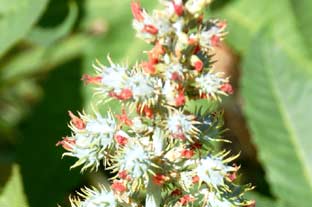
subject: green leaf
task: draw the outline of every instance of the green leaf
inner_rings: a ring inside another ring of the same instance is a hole
[[[15,82],[21,79],[25,79],[27,77],[32,77],[35,75],[46,72],[58,65],[76,57],[84,52],[84,49],[88,46],[89,40],[88,36],[80,35],[75,35],[56,44],[48,48],[44,48],[40,47],[32,49],[27,52],[22,53],[14,57],[12,60],[2,67],[0,75],[1,81],[3,85],[3,82]]]
[[[31,42],[31,43],[43,46],[48,46],[52,44],[58,40],[63,38],[70,33],[78,16],[78,8],[76,3],[72,2],[69,5],[69,13],[67,17],[64,21],[63,23],[56,27],[51,29],[51,28],[47,29],[38,27],[34,27],[30,32],[26,38],[26,40]]]
[[[0,0],[0,59],[6,51],[26,35],[27,33],[42,13],[48,1],[49,0]]]
[[[312,63],[304,58],[301,54],[296,54],[294,50],[289,49],[286,44],[287,35],[281,36],[276,36],[275,27],[259,33],[254,40],[250,49],[247,53],[243,66],[242,89],[242,93],[245,103],[244,108],[254,140],[258,147],[260,158],[264,165],[268,179],[271,184],[273,193],[276,197],[290,206],[308,207],[312,202],[312,143],[310,126],[312,122],[312,109],[310,105],[312,101]]]
[[[10,177],[3,190],[0,196],[0,206],[3,207],[28,207],[27,200],[24,194],[23,188],[23,184],[20,172],[19,167],[18,165],[13,165],[12,170]]]
[[[258,1],[242,0],[233,1],[221,10],[214,12],[214,15],[223,18],[228,21],[229,29],[228,27],[229,34],[226,39],[235,49],[244,54],[249,47],[253,38],[265,24],[274,24],[274,31],[275,35],[279,35],[281,38],[288,46],[290,48],[296,52],[299,52],[306,56],[308,55],[307,49],[305,44],[302,40],[301,34],[296,26],[298,23],[296,14],[290,0],[281,0],[277,1],[265,0]],[[307,18],[310,13],[308,7],[307,10],[301,10],[301,13],[306,14],[305,19],[307,22]],[[304,30],[308,32],[309,28]]]
[[[292,5],[295,15],[296,13],[297,25],[298,29],[300,30],[311,55],[312,55],[312,37],[311,39],[312,33],[312,27],[310,26],[312,21],[312,13],[310,12],[312,9],[312,1],[310,0],[299,0],[301,1],[295,0],[291,0]]]

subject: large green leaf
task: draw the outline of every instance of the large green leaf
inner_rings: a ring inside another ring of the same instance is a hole
[[[296,13],[296,18],[298,23],[297,26],[301,32],[308,47],[310,54],[312,54],[312,37],[311,39],[312,33],[312,28],[310,25],[312,21],[312,12],[310,12],[312,9],[312,1],[310,0],[299,0],[301,1],[295,0],[291,0],[291,1],[295,15]]]
[[[260,158],[264,165],[268,179],[272,185],[272,190],[275,196],[287,204],[286,206],[294,206],[307,207],[311,206],[312,200],[312,143],[310,126],[312,122],[312,111],[310,105],[312,102],[312,63],[299,54],[296,54],[285,45],[285,40],[288,37],[276,36],[275,27],[259,33],[252,43],[252,45],[245,58],[242,82],[242,92],[245,103],[244,108],[254,140],[258,147]]]
[[[10,177],[10,178],[6,184],[0,196],[0,206],[3,207],[26,207],[28,206],[26,197],[25,196],[23,190],[23,184],[19,168],[16,164],[12,167],[12,171]]]
[[[0,57],[12,46],[18,41],[26,35],[29,30],[36,21],[40,16],[44,9],[48,1],[49,0],[0,0]]]
[[[306,24],[310,18],[309,13],[309,9],[305,10],[302,7],[304,7],[302,2],[296,1],[296,3],[291,4],[291,0],[281,0],[277,1],[265,0],[258,1],[242,0],[236,0],[238,1],[233,1],[221,10],[214,12],[214,15],[224,18],[228,22],[229,28],[228,27],[229,34],[226,39],[235,49],[244,54],[248,48],[255,34],[265,25],[274,22],[274,33],[282,37],[282,41],[285,41],[289,48],[306,56],[308,55],[308,53],[305,45],[301,38],[301,34],[298,30],[297,24],[301,25]],[[308,34],[310,30],[309,27],[305,28],[301,26],[302,29]],[[298,18],[301,16],[295,16],[302,12],[302,18]],[[301,5],[301,9],[299,12],[299,7]]]

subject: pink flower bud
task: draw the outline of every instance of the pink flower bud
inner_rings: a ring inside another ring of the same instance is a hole
[[[222,85],[220,89],[224,92],[228,94],[233,94],[234,92],[233,87],[230,85],[232,84],[226,83]]]
[[[75,145],[76,141],[74,138],[70,137],[63,137],[62,140],[56,143],[56,146],[62,145],[62,147],[66,150],[71,151],[72,149],[72,145]]]
[[[158,33],[158,29],[153,25],[144,25],[144,27],[142,31],[145,32],[149,33],[153,35],[156,35]]]
[[[141,5],[140,7],[140,2],[138,1],[132,1],[131,4],[131,10],[133,15],[135,19],[139,21],[143,21],[144,19],[142,12]]]
[[[189,159],[194,156],[194,151],[192,150],[187,149],[183,149],[181,153],[181,156],[185,158]]]
[[[87,74],[84,74],[81,79],[86,85],[89,84],[100,84],[102,79],[102,77],[100,76],[91,76]]]
[[[179,199],[181,200],[179,200],[182,206],[184,206],[191,202],[193,202],[195,200],[192,196],[188,195],[184,195],[184,196]]]
[[[216,36],[218,35],[213,35],[210,39],[212,47],[213,46],[218,46],[220,42],[220,37]]]
[[[71,121],[70,121],[77,129],[81,130],[85,129],[86,125],[84,121],[78,117],[74,115],[71,111],[68,111],[69,115],[71,119]]]
[[[111,186],[112,189],[117,192],[122,193],[126,191],[127,189],[126,187],[122,182],[118,181],[114,181],[114,182]]]
[[[122,123],[128,126],[132,126],[133,124],[132,120],[129,119],[126,113],[125,109],[123,109],[122,112],[122,114],[118,115],[116,115],[116,118]]]

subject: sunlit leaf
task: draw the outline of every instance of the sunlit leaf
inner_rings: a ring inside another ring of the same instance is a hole
[[[312,121],[312,113],[310,105],[312,101],[312,63],[306,59],[290,50],[285,43],[285,39],[280,36],[275,36],[274,28],[260,33],[254,40],[250,49],[247,53],[245,60],[243,73],[242,88],[245,104],[243,109],[246,113],[254,140],[258,147],[260,158],[263,164],[274,195],[288,205],[306,207],[310,206],[312,199],[312,143],[310,125]]]
[[[10,177],[0,195],[0,206],[3,207],[28,207],[27,199],[26,198],[24,194],[22,178],[20,172],[19,166],[17,165],[12,166],[12,171]]]
[[[7,50],[24,37],[42,13],[48,1],[49,0],[0,0],[0,58]]]

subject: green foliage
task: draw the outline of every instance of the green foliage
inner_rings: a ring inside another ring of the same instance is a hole
[[[273,206],[310,206],[312,191],[312,167],[311,153],[312,143],[310,137],[309,125],[312,112],[309,106],[311,102],[312,76],[310,57],[311,57],[310,44],[311,39],[309,35],[311,30],[307,24],[312,21],[312,17],[308,11],[311,6],[310,1],[292,1],[288,0],[274,1],[252,1],[238,0],[228,4],[221,10],[214,13],[220,15],[229,21],[229,43],[242,54],[243,66],[243,71],[241,87],[244,103],[243,107],[255,142],[259,151],[259,155],[267,176],[272,191],[278,202]]]
[[[22,176],[21,178],[20,170],[18,165],[14,164],[11,170],[11,174],[6,184],[2,190],[0,198],[0,206],[3,207],[28,207],[27,200],[27,199],[24,194],[23,189]]]
[[[311,111],[309,106],[312,100],[310,94],[312,94],[312,71],[310,70],[312,63],[303,59],[298,59],[285,51],[278,41],[274,41],[270,30],[261,33],[256,38],[246,56],[244,67],[244,74],[242,82],[242,88],[245,99],[245,111],[257,145],[259,147],[260,157],[265,166],[269,180],[272,185],[273,193],[279,198],[287,202],[293,206],[298,205],[303,206],[310,206],[312,191],[312,164],[311,155],[312,142],[310,138],[310,129],[311,117],[307,116]]]
[[[11,47],[25,36],[32,26],[40,16],[45,8],[48,1],[49,0],[1,0],[0,3],[0,57]]]

